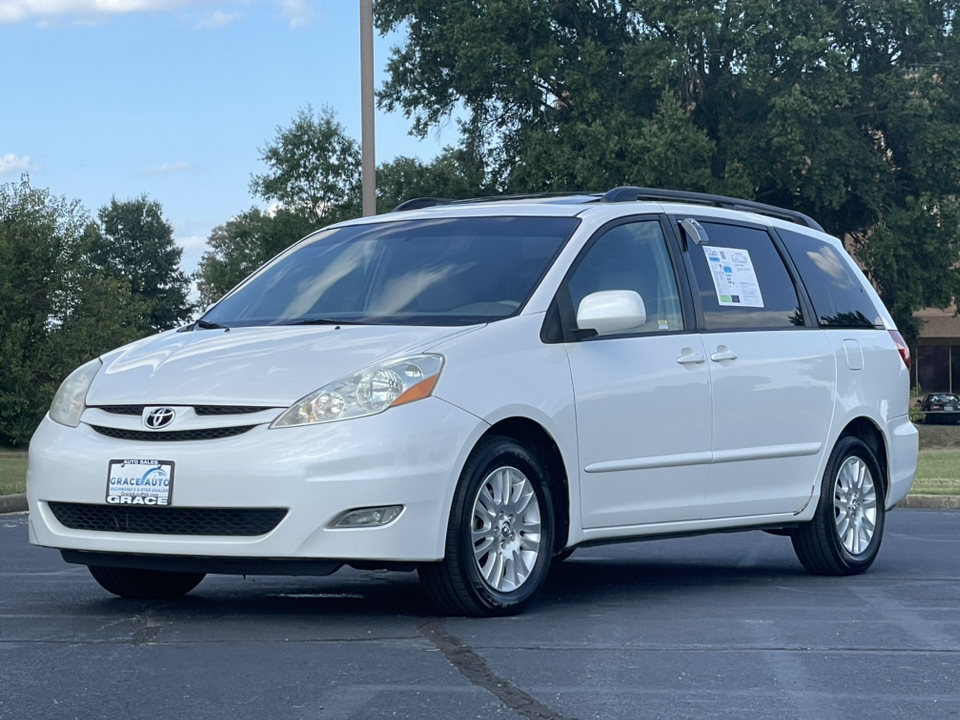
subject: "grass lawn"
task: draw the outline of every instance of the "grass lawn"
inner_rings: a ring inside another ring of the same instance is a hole
[[[0,495],[25,493],[27,458],[26,450],[21,451],[11,450],[0,450]]]
[[[960,450],[947,449],[933,450],[921,450],[916,477],[911,492],[915,494],[960,495]]]

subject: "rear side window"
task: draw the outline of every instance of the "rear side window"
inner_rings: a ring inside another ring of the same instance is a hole
[[[691,244],[688,249],[693,265],[699,289],[706,330],[759,329],[791,328],[805,325],[795,286],[771,237],[763,230],[740,226],[706,222],[701,222],[709,238],[706,244],[699,246]]]
[[[814,237],[782,229],[777,229],[800,273],[801,279],[809,294],[821,327],[874,327],[884,325],[871,299],[839,250],[829,243]]]

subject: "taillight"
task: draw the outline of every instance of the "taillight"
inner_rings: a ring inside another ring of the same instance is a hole
[[[888,330],[893,339],[903,361],[908,370],[911,368],[911,357],[909,348],[900,333],[895,330]]]

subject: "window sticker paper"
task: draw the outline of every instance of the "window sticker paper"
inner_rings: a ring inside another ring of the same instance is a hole
[[[720,306],[751,307],[765,307],[753,263],[747,249],[701,246],[706,256]]]

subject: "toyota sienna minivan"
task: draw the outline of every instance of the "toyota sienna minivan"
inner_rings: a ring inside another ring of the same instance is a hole
[[[919,436],[908,418],[909,354],[886,308],[841,244],[803,214],[733,198],[641,188],[617,188],[607,193],[458,202],[421,198],[389,214],[337,224],[312,234],[264,265],[190,325],[146,338],[93,359],[66,378],[30,444],[28,478],[30,542],[59,550],[66,562],[84,564],[104,589],[127,598],[175,597],[191,591],[207,573],[325,575],[345,566],[417,571],[428,596],[445,613],[483,616],[516,613],[531,603],[553,563],[585,544],[753,528],[789,536],[800,562],[813,574],[846,575],[864,572],[878,556],[886,513],[907,494],[914,476]]]

